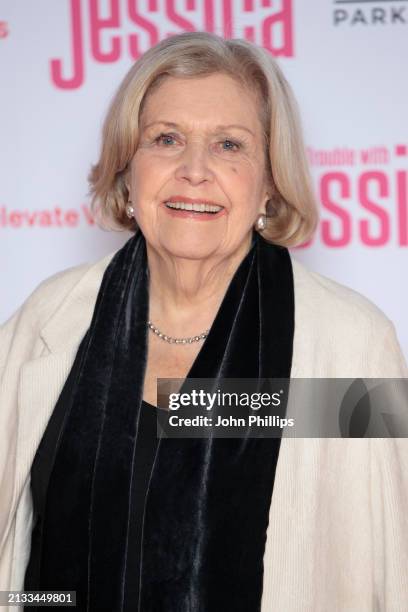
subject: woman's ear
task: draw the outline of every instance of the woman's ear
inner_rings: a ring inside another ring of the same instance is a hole
[[[124,182],[126,187],[128,191],[129,194],[130,192],[130,175],[129,170],[127,170],[124,176]]]
[[[258,212],[266,215],[268,215],[268,209],[270,208],[271,202],[272,197],[271,190],[267,192],[266,192],[264,196],[263,206],[262,206],[260,211]]]

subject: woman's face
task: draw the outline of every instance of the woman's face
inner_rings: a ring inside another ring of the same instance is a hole
[[[199,259],[215,256],[223,257],[249,246],[252,227],[259,213],[264,211],[269,192],[266,184],[265,156],[258,105],[254,94],[245,90],[229,76],[218,73],[213,75],[194,79],[168,77],[147,97],[140,120],[140,134],[137,150],[131,163],[128,186],[135,213],[135,218],[149,245],[172,256],[191,259]],[[200,212],[185,210],[195,204],[210,204],[210,211]],[[184,209],[175,209],[181,202]]]

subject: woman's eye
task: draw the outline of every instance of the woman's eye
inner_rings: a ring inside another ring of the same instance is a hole
[[[156,139],[155,137],[155,143],[160,145],[169,146],[174,144],[175,138],[172,134],[161,133]],[[222,147],[224,151],[235,151],[241,148],[240,142],[236,142],[230,139],[226,139],[221,141],[221,145],[227,145]]]
[[[230,145],[226,148],[223,149],[229,151],[234,151],[239,149],[240,148],[240,144],[229,139],[225,139],[222,144],[226,144]]]
[[[168,141],[174,140],[174,137],[170,134],[160,134],[155,140],[158,144],[162,144],[167,145],[172,144],[172,143]]]

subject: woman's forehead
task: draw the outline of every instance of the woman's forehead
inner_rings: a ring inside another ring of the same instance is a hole
[[[217,74],[198,78],[188,78],[168,77],[146,97],[140,119],[140,127],[145,130],[161,124],[166,128],[175,129],[188,129],[195,125],[209,128],[213,131],[222,131],[226,129],[239,129],[254,137],[258,129],[259,115],[258,101],[254,94],[226,75]]]
[[[143,129],[147,130],[154,127],[162,127],[168,129],[172,129],[187,132],[193,128],[192,124],[187,121],[176,122],[163,120],[155,120],[143,125]],[[245,132],[250,135],[255,136],[254,131],[244,124],[235,123],[229,124],[216,124],[215,121],[212,125],[210,120],[209,122],[208,129],[213,132],[221,133],[230,130],[239,130]]]

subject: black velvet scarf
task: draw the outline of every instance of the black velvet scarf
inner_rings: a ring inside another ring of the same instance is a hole
[[[85,346],[77,371],[70,409],[66,416],[48,486],[42,538],[41,590],[77,590],[77,610],[120,612],[130,609],[125,603],[127,558],[132,542],[128,541],[133,463],[143,391],[147,350],[149,287],[146,244],[139,230],[113,257],[103,276]],[[133,577],[140,583],[139,600],[130,607],[135,612],[255,612],[260,610],[263,587],[263,559],[274,478],[281,440],[277,438],[247,438],[241,439],[160,439],[146,497],[140,576]],[[290,378],[294,328],[294,294],[291,262],[287,249],[271,245],[255,232],[251,247],[232,278],[207,338],[188,374],[188,378]]]

